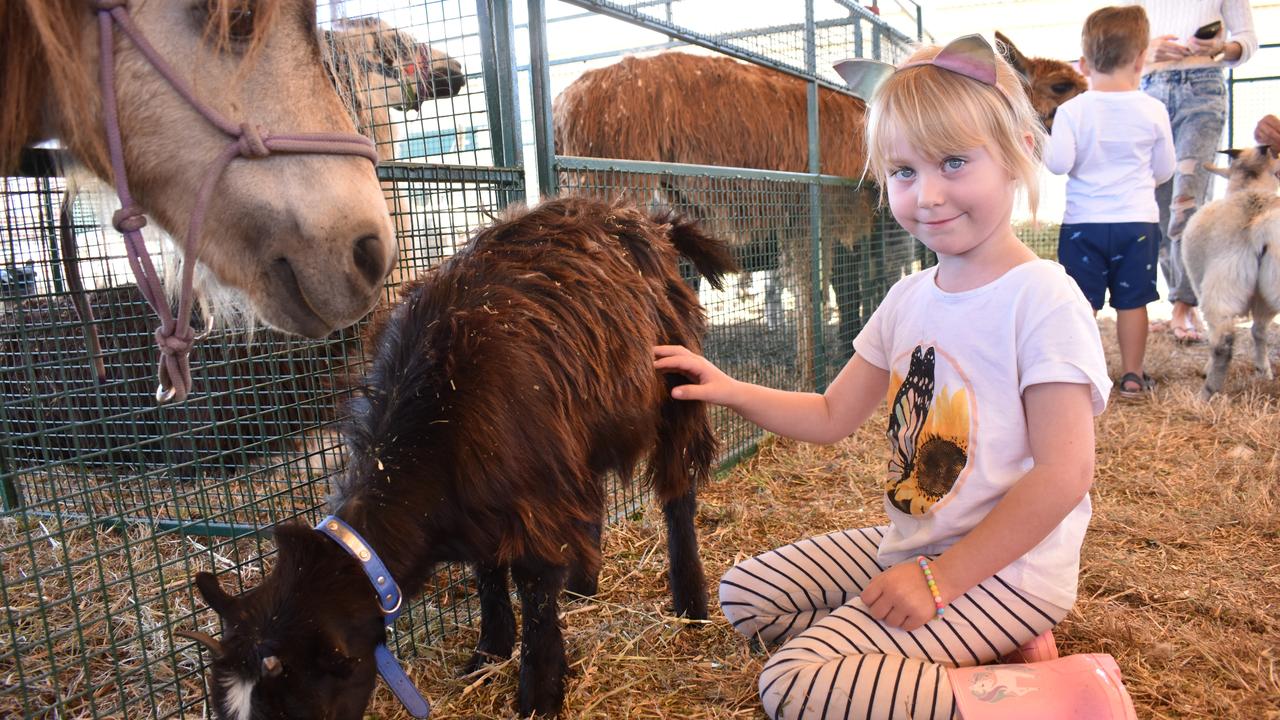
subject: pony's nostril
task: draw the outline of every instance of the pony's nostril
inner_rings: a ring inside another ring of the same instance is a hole
[[[371,285],[376,285],[382,282],[389,272],[390,268],[384,242],[376,236],[369,235],[359,238],[355,243],[353,253],[353,261],[361,276]]]

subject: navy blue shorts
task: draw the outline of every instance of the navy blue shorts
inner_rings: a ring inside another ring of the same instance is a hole
[[[1081,223],[1061,225],[1058,252],[1059,262],[1076,282],[1094,309],[1099,310],[1103,307],[1105,294],[1110,291],[1110,305],[1118,310],[1139,308],[1158,299],[1156,276],[1161,233],[1157,223]]]

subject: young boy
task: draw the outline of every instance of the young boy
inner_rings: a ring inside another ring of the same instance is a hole
[[[1161,238],[1155,188],[1172,176],[1176,164],[1171,129],[1165,106],[1139,90],[1150,25],[1141,6],[1101,8],[1087,18],[1082,34],[1082,70],[1090,80],[1090,89],[1059,107],[1045,153],[1045,166],[1055,174],[1069,173],[1066,209],[1059,240],[1059,260],[1097,311],[1102,308],[1106,292],[1117,313],[1117,331],[1122,367],[1117,389],[1122,397],[1142,397],[1153,387],[1143,368],[1148,328],[1147,304],[1157,299],[1156,270]]]

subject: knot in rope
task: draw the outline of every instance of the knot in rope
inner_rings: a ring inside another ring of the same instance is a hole
[[[159,366],[159,382],[156,393],[156,401],[162,404],[172,401],[185,401],[189,395],[192,385],[189,354],[196,337],[195,333],[189,325],[184,324],[181,330],[176,328],[166,331],[163,325],[154,332],[161,355]]]
[[[96,11],[109,11],[119,7],[123,7],[127,5],[127,0],[91,0],[92,9]]]
[[[115,228],[122,233],[141,230],[147,223],[144,213],[141,207],[136,204],[131,204],[123,206],[112,215],[112,223]]]
[[[270,151],[265,144],[266,137],[270,135],[260,128],[249,123],[241,123],[240,128],[240,134],[237,140],[240,155],[249,158],[263,158],[270,155]]]
[[[155,335],[158,347],[165,356],[185,356],[189,353],[194,343],[195,337],[194,329],[187,325],[180,330],[176,328],[166,333],[163,326],[156,330]]]

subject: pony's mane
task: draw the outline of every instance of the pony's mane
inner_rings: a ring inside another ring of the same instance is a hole
[[[47,107],[65,122],[60,132],[64,144],[81,149],[79,160],[100,176],[107,176],[109,167],[105,142],[98,124],[100,95],[95,74],[88,61],[86,49],[97,45],[84,42],[82,36],[92,21],[89,4],[82,0],[6,0],[0,10],[0,93],[4,106],[0,111],[0,173],[8,173],[16,167],[25,144],[41,139],[43,115]],[[206,41],[219,50],[230,46],[232,26],[243,11],[251,11],[254,16],[253,36],[244,54],[244,65],[251,63],[279,13],[280,2],[272,0],[207,0],[210,18],[205,30]]]

